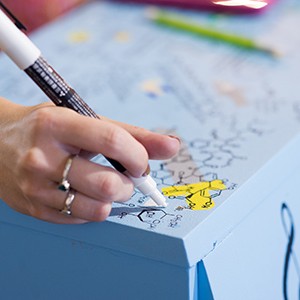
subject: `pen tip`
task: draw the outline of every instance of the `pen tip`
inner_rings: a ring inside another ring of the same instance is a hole
[[[154,192],[149,195],[152,200],[159,206],[164,207],[168,206],[167,205],[166,199],[161,192],[158,192],[160,191],[156,189]]]
[[[168,204],[165,197],[157,190],[156,191],[152,193],[149,195],[149,199],[141,206],[143,207],[148,207],[163,208],[168,206]]]
[[[151,208],[164,208],[168,206],[168,205],[166,202],[164,205],[160,205],[155,202],[152,198],[150,198],[142,205],[140,205],[140,207]]]

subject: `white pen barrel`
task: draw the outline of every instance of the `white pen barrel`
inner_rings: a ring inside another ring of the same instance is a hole
[[[1,9],[0,12],[0,49],[6,53],[16,64],[19,68],[23,70],[27,68],[33,64],[38,58],[41,54],[40,50],[35,46],[23,32],[18,29],[15,25],[6,15]]]
[[[153,178],[149,176],[149,175],[138,178],[133,177],[129,175],[127,175],[133,182],[135,187],[139,190],[145,195],[149,195],[153,193],[156,189],[157,185]]]

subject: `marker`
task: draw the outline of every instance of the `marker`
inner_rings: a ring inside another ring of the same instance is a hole
[[[192,22],[179,16],[175,14],[168,13],[155,7],[147,8],[146,14],[149,19],[153,21],[157,24],[180,30],[189,33],[199,36],[204,37],[215,40],[234,45],[244,49],[260,51],[277,57],[280,55],[275,50],[270,48],[251,39],[243,36],[214,29],[210,27],[204,26],[194,22]]]
[[[54,103],[58,106],[66,107],[75,111],[80,114],[94,118],[101,119],[83,100],[46,61],[41,55],[40,51],[20,29],[8,18],[4,12],[0,9],[0,47],[20,69],[26,72],[29,76]],[[114,168],[131,179],[137,189],[146,196],[151,197],[154,202],[159,206],[167,206],[166,200],[162,193],[157,189],[157,185],[153,178],[148,174],[139,178],[132,177],[120,163],[110,158],[106,158]]]

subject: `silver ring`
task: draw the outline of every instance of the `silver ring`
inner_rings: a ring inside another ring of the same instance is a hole
[[[69,191],[70,187],[70,184],[67,178],[72,164],[73,160],[75,156],[73,155],[71,155],[67,160],[67,162],[66,162],[62,177],[62,179],[58,186],[58,189],[63,191],[65,192]]]
[[[64,209],[60,211],[63,214],[68,216],[72,215],[71,207],[73,202],[75,198],[75,193],[76,193],[75,191],[71,189],[68,193],[65,201],[64,208]]]

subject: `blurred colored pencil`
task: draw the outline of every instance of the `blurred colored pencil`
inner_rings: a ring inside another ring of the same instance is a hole
[[[255,41],[255,40],[236,34],[223,31],[199,24],[185,19],[178,15],[169,13],[159,9],[151,7],[147,9],[147,17],[153,21],[157,24],[180,30],[189,33],[199,36],[204,37],[215,40],[234,45],[244,49],[260,51],[264,52],[273,56],[277,57],[280,55],[275,50]]]

